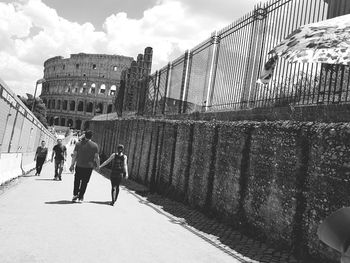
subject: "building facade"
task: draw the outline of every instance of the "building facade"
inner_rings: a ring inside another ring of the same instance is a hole
[[[65,126],[77,129],[86,129],[88,125],[88,120],[99,114],[106,114],[115,111],[114,99],[120,88],[121,74],[130,67],[134,60],[130,57],[115,55],[110,55],[88,54],[81,53],[79,54],[73,54],[68,58],[64,58],[59,56],[48,59],[44,64],[44,77],[45,81],[42,87],[41,97],[47,108],[47,118],[49,125],[54,125]]]

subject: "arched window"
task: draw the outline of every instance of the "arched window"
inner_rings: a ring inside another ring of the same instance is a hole
[[[73,120],[72,119],[68,119],[67,124],[68,127],[73,127]]]
[[[65,100],[63,102],[63,110],[67,110],[68,106],[68,102],[69,101]]]
[[[90,101],[87,105],[86,113],[87,112],[92,113],[93,111],[93,103],[91,102]]]
[[[70,104],[70,111],[75,111],[75,101],[71,101]]]
[[[78,119],[77,121],[76,119],[76,123],[75,127],[76,129],[81,130],[82,121]]]
[[[91,86],[89,93],[91,94],[95,94],[96,88],[96,84],[94,83],[92,83]]]
[[[47,106],[47,100],[45,99],[43,99],[43,102],[47,108],[48,104]]]
[[[110,89],[110,94],[108,95],[115,96],[116,94],[116,85],[112,85]]]
[[[50,109],[51,109],[51,100],[49,99],[47,104],[47,108]]]
[[[113,66],[112,69],[113,71],[117,71],[118,69],[118,67],[117,66]]]
[[[113,108],[113,104],[109,104],[107,109],[107,113],[111,113]]]
[[[61,108],[61,100],[58,100],[57,103],[57,109],[60,110]]]
[[[55,104],[56,106],[55,101],[55,100],[52,100],[51,109],[55,109]]]
[[[104,84],[103,83],[100,87],[100,89],[99,93],[101,94],[105,94],[106,89],[106,85]]]
[[[95,112],[97,114],[102,114],[103,112],[103,103],[98,103],[96,107]]]
[[[60,125],[62,126],[66,126],[66,125],[65,121],[66,122],[65,118],[61,118],[61,122]]]
[[[79,101],[78,106],[78,111],[82,112],[84,109],[84,103],[81,101]]]

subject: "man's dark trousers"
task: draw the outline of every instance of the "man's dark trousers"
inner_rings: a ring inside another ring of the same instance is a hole
[[[76,166],[75,171],[74,187],[73,194],[74,196],[78,196],[79,199],[83,199],[87,186],[88,183],[90,179],[93,168],[89,168],[77,167]]]

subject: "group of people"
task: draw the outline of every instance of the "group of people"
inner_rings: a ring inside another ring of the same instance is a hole
[[[98,145],[91,140],[93,135],[92,131],[86,131],[79,141],[75,143],[75,147],[72,156],[71,164],[69,170],[71,172],[75,171],[72,203],[78,202],[80,203],[84,201],[84,197],[93,169],[98,170],[112,162],[110,175],[111,187],[111,200],[110,205],[114,206],[119,194],[119,186],[123,177],[127,179],[128,178],[127,157],[124,153],[124,146],[120,144],[117,147],[116,152],[112,153],[110,157],[100,165],[99,150]],[[54,162],[54,180],[61,181],[64,165],[67,160],[67,149],[63,144],[61,139],[58,139],[56,144],[52,150],[51,162]],[[36,176],[40,176],[43,165],[45,163],[48,153],[45,141],[42,141],[40,146],[37,149],[34,160],[36,161]]]

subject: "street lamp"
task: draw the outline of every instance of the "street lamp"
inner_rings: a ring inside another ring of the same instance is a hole
[[[37,90],[37,86],[40,84],[42,84],[46,81],[43,77],[42,79],[39,79],[36,83],[36,85],[34,95],[34,101],[32,107],[32,112],[34,112],[35,103],[35,99]]]

